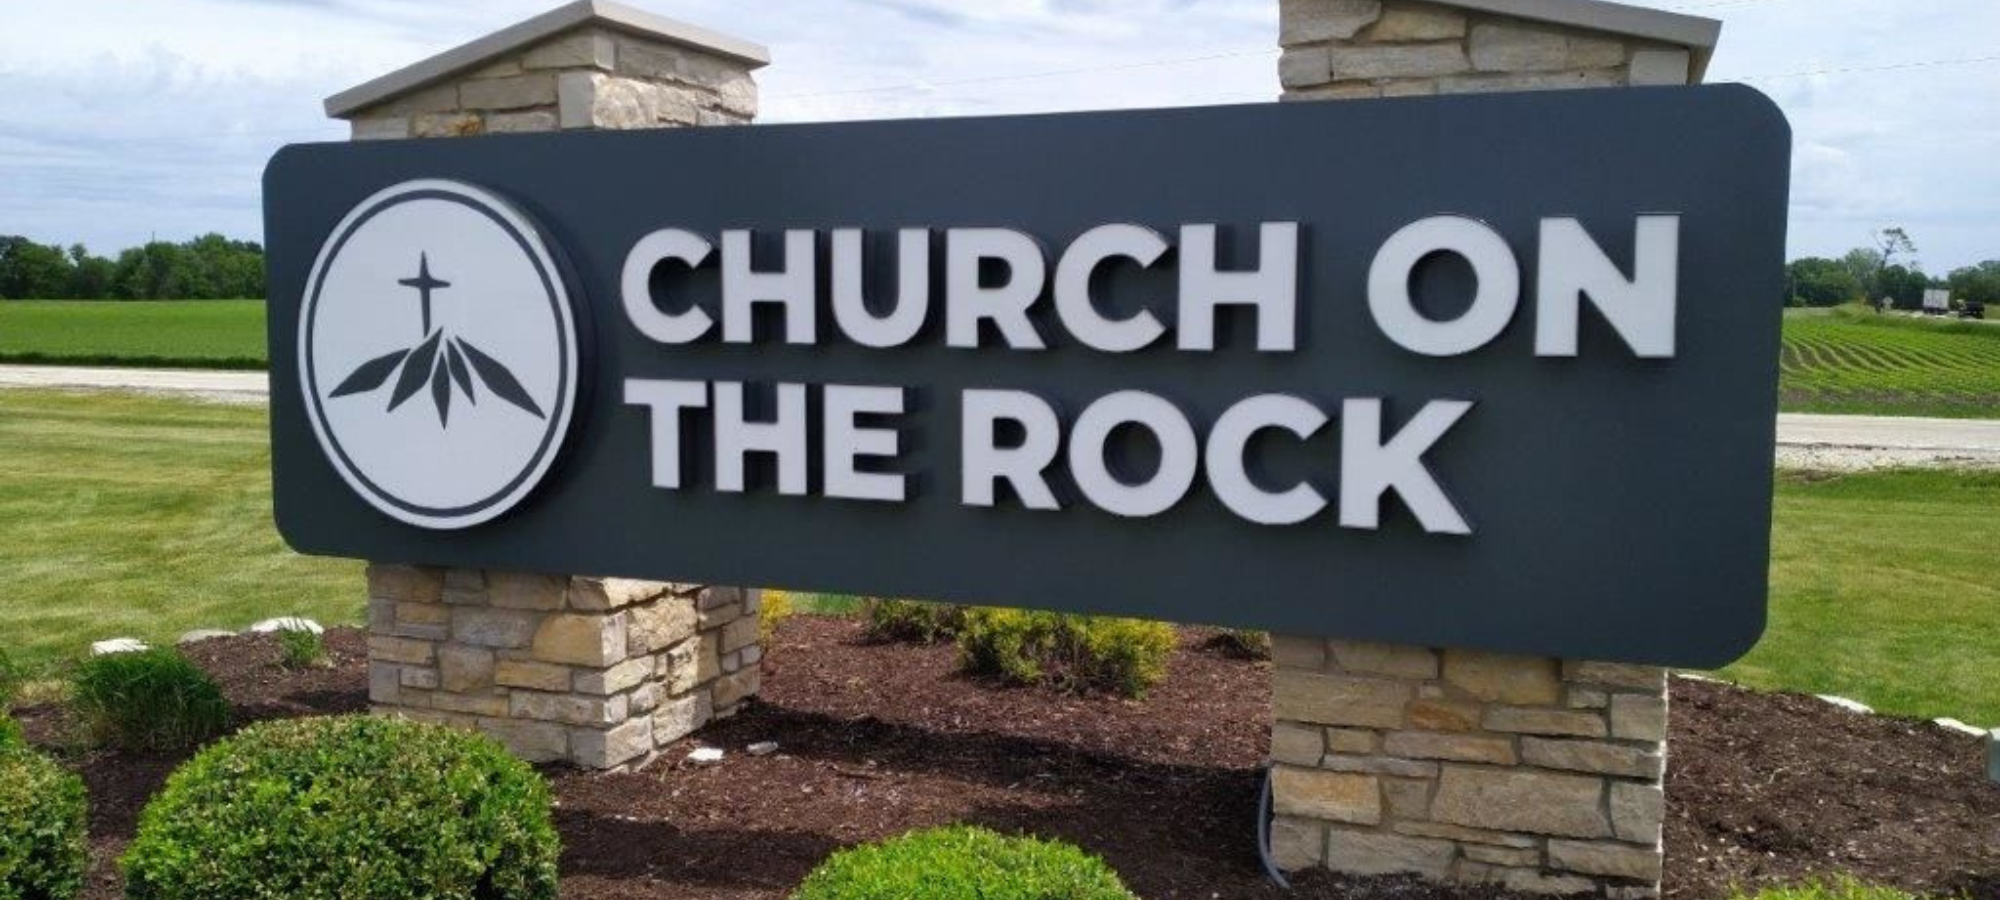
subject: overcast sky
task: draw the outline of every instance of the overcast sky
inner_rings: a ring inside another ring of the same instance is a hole
[[[345,139],[345,127],[323,119],[324,96],[549,8],[544,0],[0,0],[0,232],[111,251],[154,237],[179,240],[208,230],[260,240],[259,175],[270,153],[284,143]],[[804,121],[1256,102],[1276,95],[1276,0],[758,0],[633,0],[640,7],[770,45],[775,63],[760,74],[766,121]],[[1837,255],[1889,223],[1907,227],[1933,273],[2000,255],[2000,87],[2000,4],[1990,0],[1690,0],[1651,4],[1721,18],[1726,26],[1709,80],[1750,82],[1779,101],[1796,129],[1792,255]]]

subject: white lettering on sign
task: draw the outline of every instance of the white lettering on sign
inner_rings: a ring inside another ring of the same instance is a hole
[[[857,346],[878,350],[902,349],[940,325],[945,348],[1000,353],[1044,350],[1060,339],[1097,353],[1299,352],[1302,227],[1297,222],[1262,222],[1251,230],[1185,223],[1167,235],[1143,224],[1117,222],[1086,228],[1054,255],[1033,235],[1001,227],[903,228],[875,235],[855,227],[819,232],[792,228],[758,254],[759,234],[733,228],[718,239],[667,227],[641,237],[627,255],[621,277],[622,308],[637,334],[661,344],[755,344],[760,316],[777,317],[786,345],[819,345],[821,290],[827,291],[833,332]],[[1320,519],[1344,529],[1379,530],[1392,497],[1426,533],[1467,536],[1473,528],[1432,467],[1431,457],[1475,406],[1470,400],[1417,398],[1409,419],[1392,428],[1383,396],[1348,397],[1325,404],[1286,392],[1253,395],[1225,407],[1208,425],[1157,392],[1116,390],[1066,414],[1032,391],[992,387],[960,392],[957,503],[1060,512],[1070,500],[1122,518],[1166,515],[1202,486],[1233,515],[1260,526],[1294,526]],[[624,402],[648,415],[652,486],[667,490],[693,490],[705,465],[715,490],[734,494],[758,489],[765,471],[776,494],[884,503],[909,502],[915,481],[898,468],[905,426],[927,406],[902,386],[635,379],[624,382]],[[1370,258],[1359,300],[1381,336],[1412,355],[1441,359],[1491,351],[1520,313],[1524,285],[1521,259],[1496,228],[1469,216],[1437,214],[1395,230]],[[1641,215],[1627,269],[1574,218],[1541,219],[1533,273],[1533,354],[1546,358],[1576,357],[1587,304],[1635,358],[1674,357],[1681,222],[1676,215]],[[1474,287],[1463,311],[1435,319],[1420,309],[1411,281],[1428,259],[1455,255],[1469,267]],[[662,290],[662,266],[720,268],[719,304]],[[1261,453],[1322,460],[1323,475],[1276,477]],[[1163,295],[1114,296],[1113,268],[1137,273]],[[887,256],[893,235],[894,266],[878,272],[870,264]],[[1142,460],[1126,458],[1134,443],[1150,448]],[[1254,325],[1239,335],[1222,323]]]

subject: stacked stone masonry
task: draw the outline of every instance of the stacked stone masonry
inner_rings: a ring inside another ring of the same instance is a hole
[[[1589,893],[1621,900],[1656,897],[1660,878],[1667,703],[1665,669],[1281,636],[1274,639],[1272,852],[1280,866],[1293,870],[1321,866],[1358,875],[1411,873],[1442,880],[1494,884],[1536,893]]]
[[[1692,60],[1688,48],[1612,34],[1408,0],[1281,0],[1279,75],[1285,100],[1347,99],[1570,88],[1688,84]]]
[[[546,132],[561,129],[621,129],[749,123],[757,114],[757,89],[744,63],[689,47],[644,38],[601,27],[587,27],[562,34],[504,57],[464,76],[426,86],[352,114],[352,137],[357,140],[463,136],[492,133]]]
[[[663,747],[713,720],[731,715],[759,689],[759,592],[752,590],[639,581],[376,564],[368,567],[369,601],[370,700],[378,713],[483,731],[531,762],[563,761],[595,770],[642,765]]]

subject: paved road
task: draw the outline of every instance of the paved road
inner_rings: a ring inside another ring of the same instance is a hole
[[[240,372],[182,369],[101,368],[56,366],[0,365],[0,387],[27,387],[104,390],[113,389],[186,396],[225,402],[262,404],[268,395],[268,378],[263,372]]]
[[[2000,420],[1981,420],[1793,414],[1780,414],[1778,426],[1778,458],[1781,463],[1803,467],[1851,470],[1903,465],[1972,465],[1984,468],[2000,468]]]
[[[1843,469],[1859,469],[1912,464],[1967,464],[2000,467],[2000,420],[1971,420],[1780,414],[1778,426],[1779,460],[1788,464]],[[217,371],[0,365],[0,387],[34,387],[84,389],[119,389],[190,396],[227,402],[262,403],[268,392],[267,378],[262,372],[223,372]]]

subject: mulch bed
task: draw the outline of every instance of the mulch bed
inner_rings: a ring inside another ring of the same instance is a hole
[[[1498,898],[1500,892],[1306,874],[1287,893],[1264,880],[1252,831],[1268,732],[1267,665],[1233,655],[1205,631],[1187,630],[1166,682],[1142,702],[1000,687],[956,674],[952,648],[870,643],[852,620],[802,617],[787,621],[767,662],[762,698],[746,713],[707,728],[641,772],[609,775],[550,768],[565,847],[563,896],[583,900],[780,900],[824,857],[840,846],[960,820],[1065,839],[1101,854],[1147,900]],[[1985,782],[1981,742],[1924,724],[1848,714],[1816,700],[1675,679],[1667,817],[1667,897],[1706,900],[1743,887],[1842,873],[1925,893],[2000,899],[2000,787]],[[352,630],[328,635],[334,668],[297,673],[280,670],[275,642],[261,637],[223,639],[190,648],[245,719],[352,712],[366,708],[365,646]],[[94,862],[86,899],[119,897],[115,859],[131,838],[138,813],[180,757],[109,752],[67,754],[90,785]],[[33,740],[57,746],[71,729],[53,709],[30,709],[20,715]],[[700,768],[684,761],[697,742],[729,751],[723,764]],[[759,741],[778,741],[779,753],[751,758],[742,748]]]

